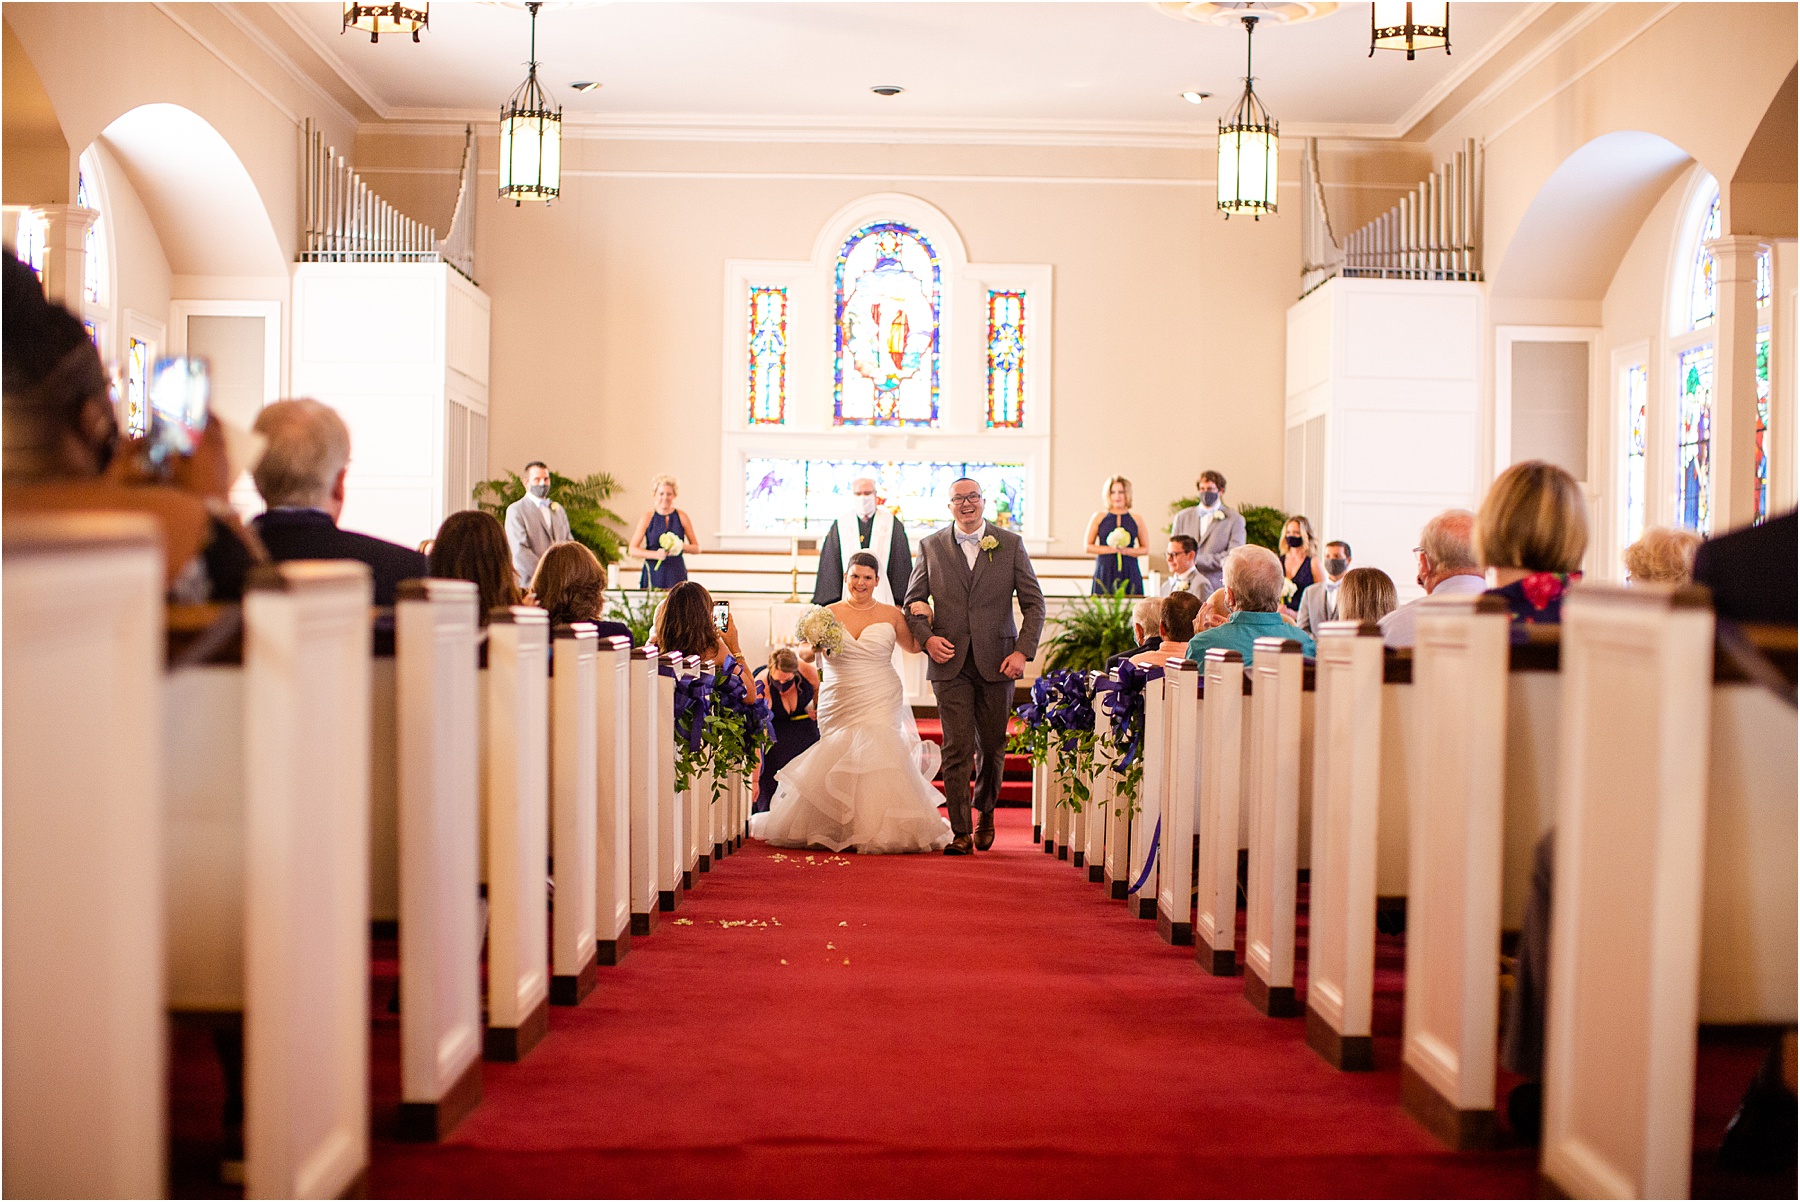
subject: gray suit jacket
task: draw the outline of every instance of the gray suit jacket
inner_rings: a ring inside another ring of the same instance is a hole
[[[1246,525],[1244,519],[1234,508],[1220,502],[1221,516],[1211,523],[1204,538],[1200,535],[1201,509],[1197,506],[1185,507],[1174,516],[1170,535],[1185,534],[1196,539],[1198,549],[1194,565],[1207,583],[1207,595],[1222,586],[1223,561],[1228,552],[1246,542]]]
[[[555,542],[567,541],[572,537],[566,513],[560,504],[552,502],[549,509],[550,529],[546,530],[541,511],[534,499],[527,495],[509,506],[506,512],[505,527],[515,572],[522,587],[528,585],[544,552]]]
[[[909,627],[921,647],[931,635],[941,635],[955,644],[955,654],[947,663],[928,662],[928,679],[943,680],[957,676],[970,655],[984,680],[1001,682],[1000,663],[1016,649],[1027,660],[1034,659],[1046,614],[1043,595],[1021,537],[988,522],[982,532],[998,543],[991,551],[979,551],[972,570],[955,540],[953,524],[924,536],[902,608],[922,600],[930,601],[935,615],[929,620],[908,614]],[[1013,616],[1013,598],[1016,593],[1024,621],[1016,628]]]
[[[1302,630],[1316,634],[1323,622],[1336,619],[1337,615],[1328,611],[1326,582],[1319,581],[1308,587],[1300,599],[1301,603],[1298,609],[1298,625]]]

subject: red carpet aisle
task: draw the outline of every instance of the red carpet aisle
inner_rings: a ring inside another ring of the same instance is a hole
[[[552,1009],[551,1034],[523,1065],[486,1065],[484,1103],[441,1148],[376,1142],[370,1192],[387,1195],[784,1196],[1059,1196],[1202,1195],[1533,1196],[1533,1153],[1445,1153],[1398,1108],[1397,1039],[1381,1040],[1384,1072],[1340,1075],[1303,1045],[1299,1020],[1267,1020],[1241,999],[1241,981],[1210,979],[1094,887],[1029,843],[1029,812],[1002,809],[996,850],[973,858],[812,856],[751,844],[705,878],[698,892],[575,1009]],[[393,1022],[375,1029],[377,1134],[390,1130],[397,1093]]]

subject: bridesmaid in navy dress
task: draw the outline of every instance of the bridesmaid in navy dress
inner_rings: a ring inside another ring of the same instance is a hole
[[[778,648],[772,654],[768,666],[756,675],[758,687],[769,702],[772,713],[775,743],[764,755],[758,778],[758,789],[752,812],[761,813],[768,811],[777,783],[775,774],[820,739],[814,706],[817,690],[817,676],[812,666],[801,661],[792,649]]]
[[[688,578],[685,560],[685,553],[700,551],[693,523],[685,511],[676,508],[677,484],[672,476],[660,475],[653,480],[653,507],[640,518],[629,541],[629,546],[644,562],[639,588],[668,590]],[[662,540],[669,533],[681,540],[682,546],[672,553],[662,550]]]
[[[1087,531],[1085,552],[1096,556],[1092,593],[1096,595],[1111,594],[1123,584],[1125,595],[1142,596],[1145,590],[1139,560],[1150,554],[1139,523],[1131,511],[1132,498],[1130,481],[1122,476],[1114,476],[1106,482],[1107,510],[1094,513]],[[1124,530],[1130,541],[1116,546],[1108,541],[1116,530]]]

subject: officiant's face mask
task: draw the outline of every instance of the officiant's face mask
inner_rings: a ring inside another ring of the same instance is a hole
[[[875,495],[871,494],[857,494],[853,496],[853,505],[855,513],[860,517],[866,519],[874,516],[877,506],[877,501]]]

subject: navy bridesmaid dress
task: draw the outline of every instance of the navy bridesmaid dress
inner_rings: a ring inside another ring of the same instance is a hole
[[[684,555],[676,555],[657,561],[646,562],[642,568],[639,588],[667,590],[688,578]],[[681,524],[679,510],[666,515],[653,512],[644,537],[644,548],[648,550],[660,550],[660,540],[665,533],[672,532],[686,543],[690,541]]]
[[[1094,595],[1111,594],[1123,582],[1125,595],[1138,596],[1144,595],[1144,586],[1138,557],[1119,551],[1097,556],[1092,591]],[[1118,515],[1109,512],[1102,518],[1095,541],[1104,546],[1110,533],[1122,525],[1133,538],[1133,545],[1141,541],[1137,524],[1130,514]]]

